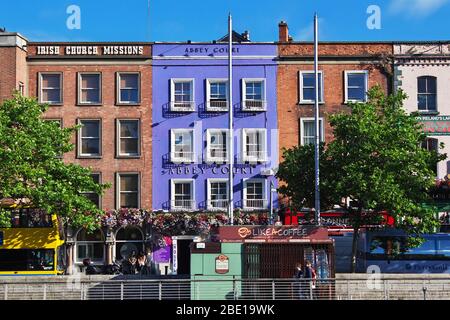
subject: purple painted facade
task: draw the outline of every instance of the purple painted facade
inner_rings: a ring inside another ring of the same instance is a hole
[[[211,195],[211,183],[218,179],[228,180],[228,164],[218,161],[208,161],[207,157],[209,138],[207,129],[228,129],[228,111],[212,111],[209,104],[211,88],[208,83],[227,80],[228,74],[227,45],[213,43],[179,44],[153,44],[153,126],[152,130],[153,142],[153,210],[172,210],[184,205],[181,194],[192,193],[192,210],[216,210],[224,204]],[[276,79],[277,73],[276,57],[277,53],[277,46],[272,44],[248,44],[233,44],[233,70],[234,154],[234,207],[268,211],[270,194],[270,180],[276,188],[277,181],[269,171],[278,167],[278,148]],[[188,129],[187,136],[192,132],[193,142],[193,149],[183,149],[194,153],[191,161],[172,161],[180,154],[173,152],[181,149],[177,143],[185,143],[189,146],[189,137],[180,138],[172,129]],[[174,96],[186,94],[186,89],[189,95],[191,89],[193,94],[184,100],[192,100],[191,111],[180,111],[173,102],[179,99]],[[256,93],[261,94],[263,102],[258,102],[254,105],[242,102]],[[254,161],[242,157],[243,152],[247,155],[256,154],[262,157]],[[243,181],[263,183],[252,185],[252,191],[244,191],[244,186],[250,186]],[[253,81],[262,81],[262,93],[255,89]],[[181,181],[192,183],[186,188],[173,185]],[[248,129],[264,129],[257,136],[251,136],[253,131]],[[277,208],[277,194],[272,193],[273,205]],[[254,196],[261,191],[258,186],[264,188],[262,196]],[[188,87],[183,87],[179,82],[189,82]],[[265,111],[257,110],[260,106],[265,106]],[[258,146],[249,146],[256,141]],[[262,200],[247,200],[249,198]]]

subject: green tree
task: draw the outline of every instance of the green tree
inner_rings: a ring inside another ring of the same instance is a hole
[[[100,195],[109,185],[95,183],[91,177],[91,170],[75,164],[67,164],[63,162],[61,155],[74,149],[74,145],[69,141],[79,127],[61,128],[57,122],[42,119],[43,114],[49,106],[40,104],[34,98],[27,98],[17,94],[12,99],[4,101],[0,106],[0,199],[11,198],[22,204],[26,204],[43,209],[50,213],[55,213],[65,221],[75,226],[82,226],[92,230],[98,226],[98,222],[102,212],[80,192],[87,191],[95,192]],[[9,214],[6,210],[0,209],[0,222],[3,226],[7,226],[9,219]]]
[[[321,185],[326,186],[326,191],[333,194],[326,196],[334,200],[345,198],[350,199],[351,204],[347,207],[354,232],[352,249],[351,270],[355,272],[357,247],[360,227],[366,225],[379,224],[382,219],[379,212],[385,210],[394,218],[396,227],[405,231],[408,235],[408,246],[416,246],[422,241],[420,234],[433,232],[438,225],[434,208],[424,207],[423,203],[429,200],[429,191],[435,181],[435,174],[432,169],[440,161],[445,159],[446,155],[427,151],[420,146],[425,137],[422,128],[414,114],[408,115],[402,106],[406,95],[401,91],[393,95],[386,96],[378,86],[368,91],[368,101],[364,103],[349,103],[350,112],[346,112],[330,115],[330,124],[333,130],[334,140],[327,145],[321,159],[321,166],[328,169],[321,173]],[[285,181],[288,185],[297,178],[292,177]],[[294,171],[299,169],[289,167],[284,170]]]

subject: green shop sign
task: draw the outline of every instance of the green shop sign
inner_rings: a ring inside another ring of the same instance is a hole
[[[450,116],[420,116],[416,118],[423,124],[424,128],[424,132],[429,134],[432,135],[450,135]]]

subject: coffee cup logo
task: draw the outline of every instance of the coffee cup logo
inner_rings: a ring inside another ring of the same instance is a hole
[[[241,238],[245,238],[251,234],[251,230],[249,228],[243,227],[238,229],[238,233]]]

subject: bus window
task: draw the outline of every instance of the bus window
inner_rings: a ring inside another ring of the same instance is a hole
[[[435,240],[431,239],[425,239],[425,240],[420,246],[413,248],[409,248],[406,253],[406,254],[411,255],[433,255],[436,253]]]
[[[437,240],[437,254],[439,255],[443,255],[450,258],[450,238],[449,240],[445,239],[439,239],[441,240]]]
[[[42,210],[33,208],[21,208],[17,209],[11,209],[11,227],[16,228],[34,228],[38,227],[43,228],[52,227],[52,223],[51,216]]]
[[[54,253],[55,253],[53,249],[35,249],[37,250],[29,249],[0,249],[0,271],[36,271],[41,270],[49,271],[54,270]]]
[[[374,254],[397,255],[405,251],[405,244],[406,240],[404,237],[386,236],[381,237],[376,237],[372,238],[370,246],[370,254]]]

